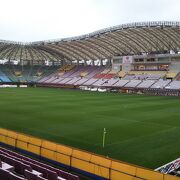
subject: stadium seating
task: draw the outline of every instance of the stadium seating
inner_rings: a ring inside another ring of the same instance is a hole
[[[88,81],[90,79],[86,78],[81,78],[80,80],[74,83],[74,85],[77,85],[75,86],[80,85],[81,85]]]
[[[60,72],[64,72],[69,71],[74,68],[75,65],[71,65],[67,64],[65,65],[64,65],[57,70]]]
[[[105,74],[101,73],[102,74],[98,74],[94,77],[98,79],[104,79],[102,78],[106,79],[110,79],[114,77],[116,75],[114,74],[108,74],[110,73]]]
[[[66,68],[66,72],[62,73],[64,74],[59,74],[59,70],[56,72],[55,72],[47,77],[45,77],[41,79],[38,81],[39,83],[52,84],[58,84],[65,85],[63,84],[70,85],[80,85],[79,81],[83,83],[92,78],[98,73],[99,73],[104,70],[104,67],[94,66],[74,66],[68,70]]]
[[[41,162],[37,161],[14,152],[3,148],[0,148],[0,179],[5,180],[22,180],[20,179],[29,180],[79,180],[79,177],[70,173],[64,171],[45,164]]]
[[[90,86],[94,83],[98,81],[98,79],[93,78],[91,79],[90,79],[84,83],[83,84],[83,85]]]
[[[44,78],[42,77],[47,77],[47,76],[55,71],[58,67],[48,66],[33,66],[25,65],[27,66],[13,65],[0,65],[0,76],[6,77],[7,78],[1,81],[6,82],[34,82],[38,80]]]
[[[56,84],[57,84],[64,79],[64,78],[57,76],[59,77],[55,77],[57,78],[52,81],[51,82],[51,83]]]
[[[107,74],[96,74],[94,78],[100,79],[105,78],[103,77]]]
[[[73,79],[71,77],[68,77],[64,78],[61,82],[60,80],[59,84],[65,84],[69,81]]]
[[[11,81],[1,70],[0,72],[0,81],[3,82],[11,82]]]
[[[166,74],[166,78],[171,78],[171,79],[175,78],[178,73],[176,72],[170,71]]]
[[[128,72],[126,76],[125,75],[124,79],[128,79],[130,80],[134,79],[141,80],[147,80],[145,79],[152,80],[157,80],[164,77],[166,73],[165,71],[132,71]]]
[[[104,84],[107,80],[103,79],[99,79],[99,80],[93,83],[92,85],[95,86],[100,86]]]
[[[17,65],[0,65],[0,83],[23,82],[29,83],[30,82],[37,82],[38,84],[52,87],[65,86],[87,86],[100,87],[107,88],[105,87],[120,88],[126,88],[126,89],[130,88],[149,89],[147,88],[156,89],[167,89],[178,90],[180,89],[179,84],[180,78],[180,73],[172,71],[166,71],[144,70],[146,71],[138,70],[133,70],[128,72],[120,71],[115,71],[111,69],[111,67],[98,66],[86,65],[63,65],[62,67],[56,66],[41,66],[37,65],[33,66],[27,65],[23,66]]]
[[[117,73],[117,75],[119,78],[123,78],[126,74],[126,72],[122,71],[121,71]]]
[[[126,85],[129,81],[130,80],[126,80],[122,79],[124,80],[120,80],[111,86],[115,87],[122,87]]]
[[[69,85],[74,85],[77,81],[81,79],[81,77],[75,77],[73,78],[65,84]]]
[[[128,82],[124,87],[128,87],[133,88],[137,87],[142,81],[140,80],[132,80]]]
[[[180,81],[180,74],[179,72],[176,78],[176,80]]]
[[[153,80],[143,80],[145,81],[141,81],[143,82],[141,83],[136,87],[141,88],[148,88],[154,84],[156,82]]]
[[[167,84],[169,85],[165,87],[166,89],[179,90],[180,90],[180,81],[173,81],[169,84]]]
[[[112,86],[116,83],[117,83],[119,79],[117,78],[113,78],[107,81],[104,81],[106,82],[102,85],[105,87],[109,87]]]
[[[157,88],[162,89],[168,85],[171,81],[172,80],[165,80],[161,79],[159,80],[154,84],[150,87],[152,88],[156,88],[159,89]]]

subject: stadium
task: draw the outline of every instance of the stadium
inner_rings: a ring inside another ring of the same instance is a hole
[[[1,162],[0,179],[5,180],[28,179],[37,180],[41,179],[58,180],[101,179],[124,180],[178,180],[180,166],[179,151],[179,114],[180,103],[179,99],[180,93],[180,22],[160,21],[162,22],[141,22],[119,25],[76,37],[32,42],[28,43],[0,40],[0,57],[1,61],[0,70],[0,109],[1,113],[0,146],[0,156]]]

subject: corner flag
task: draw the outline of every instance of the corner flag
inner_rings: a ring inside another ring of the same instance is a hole
[[[105,141],[106,133],[106,128],[104,128],[103,133],[103,143],[102,144],[104,149],[105,145]]]

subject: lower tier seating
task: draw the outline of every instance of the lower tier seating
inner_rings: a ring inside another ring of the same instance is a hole
[[[166,89],[172,89],[176,90],[180,89],[180,81],[172,81],[167,87],[166,85]]]
[[[0,148],[0,180],[79,180],[79,177],[77,176],[62,170],[53,167],[32,159],[28,157],[24,156],[4,148]]]

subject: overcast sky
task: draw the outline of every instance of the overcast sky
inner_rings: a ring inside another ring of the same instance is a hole
[[[180,0],[0,0],[0,39],[9,40],[21,41],[25,42],[42,40],[62,38],[80,35],[92,32],[104,28],[125,23],[144,21],[159,21],[163,20],[170,21],[180,21]]]

